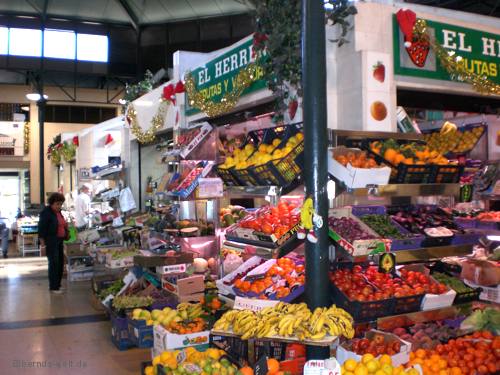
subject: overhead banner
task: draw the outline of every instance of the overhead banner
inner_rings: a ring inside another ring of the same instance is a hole
[[[196,89],[204,98],[216,103],[220,102],[223,97],[228,93],[232,92],[235,79],[239,72],[249,64],[256,61],[253,51],[253,35],[238,42],[232,46],[224,53],[191,72],[192,76],[194,80]],[[258,67],[254,81],[242,93],[242,97],[249,94],[263,89],[267,87],[266,81],[262,79],[263,75],[263,70]],[[198,113],[198,109],[189,106],[189,96],[186,101],[186,115],[192,115]]]
[[[426,20],[429,35],[437,40],[443,47],[461,57],[460,63],[465,65],[466,69],[476,74],[484,76],[493,82],[500,84],[500,35],[443,23]],[[404,36],[400,29],[395,14],[393,20],[394,71],[396,75],[410,76],[448,81],[454,81],[440,63],[428,42],[417,42],[408,47],[404,47]]]

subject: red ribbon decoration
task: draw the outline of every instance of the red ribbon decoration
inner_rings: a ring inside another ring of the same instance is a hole
[[[106,146],[113,142],[114,140],[112,136],[110,136],[112,135],[108,133],[106,136],[105,141],[105,146]]]
[[[413,39],[413,29],[416,22],[416,13],[411,10],[407,9],[400,9],[396,14],[397,21],[402,32],[403,32],[405,40],[405,47],[409,47]]]
[[[78,136],[74,136],[72,140],[73,145],[76,145],[74,146],[79,147],[79,138]]]
[[[175,105],[176,105],[176,103],[175,94],[182,93],[185,91],[184,85],[182,81],[180,79],[175,85],[172,83],[168,85],[163,88],[163,99],[169,101]]]

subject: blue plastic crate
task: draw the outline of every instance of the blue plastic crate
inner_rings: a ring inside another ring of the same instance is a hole
[[[154,339],[153,330],[153,326],[148,326],[145,320],[141,320],[128,318],[128,332],[129,340],[136,346],[140,348],[149,348],[153,347]]]

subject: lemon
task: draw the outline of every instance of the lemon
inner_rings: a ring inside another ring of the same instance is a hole
[[[372,360],[376,359],[375,358],[372,354],[368,353],[362,356],[361,363],[366,364]]]
[[[354,371],[357,365],[357,362],[353,359],[349,359],[345,361],[343,367],[348,371]]]
[[[380,367],[380,366],[377,360],[373,359],[366,363],[366,367],[367,367],[369,373],[375,373]]]
[[[273,152],[276,147],[272,145],[268,145],[266,149],[266,152],[270,154],[271,153]]]
[[[145,369],[145,375],[153,375],[154,373],[154,371],[153,366],[147,366]]]
[[[273,140],[272,143],[273,146],[276,147],[281,143],[281,140],[278,138],[277,138]]]
[[[287,155],[288,154],[292,151],[292,147],[287,146],[283,149],[282,153],[283,155]]]
[[[303,141],[304,137],[303,133],[297,133],[296,136],[297,141]]]
[[[361,364],[358,364],[354,372],[354,375],[368,375],[368,370],[364,364],[360,363]]]
[[[388,364],[383,364],[381,368],[385,373],[385,374],[389,375],[393,375],[393,369],[392,365]]]
[[[392,365],[392,360],[390,356],[386,354],[384,354],[380,357],[379,361],[381,365],[387,364]]]
[[[155,358],[154,356],[152,363],[153,367],[154,367],[161,363],[162,362],[161,360],[161,356],[156,356]]]
[[[260,146],[259,144],[258,151],[261,152],[266,152],[267,150],[267,145],[265,144],[261,144]]]

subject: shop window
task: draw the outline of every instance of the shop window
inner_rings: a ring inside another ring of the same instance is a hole
[[[81,34],[77,34],[77,59],[84,61],[108,62],[108,37],[103,35]]]
[[[4,27],[0,27],[0,53],[1,55],[5,55],[8,54],[8,42],[9,32],[8,28]]]
[[[44,35],[44,57],[54,58],[69,59],[75,59],[76,51],[76,36],[73,31],[59,30],[45,30]]]
[[[10,28],[9,39],[9,55],[23,56],[40,57],[42,48],[41,43],[42,34],[41,30],[29,29],[14,28]]]

